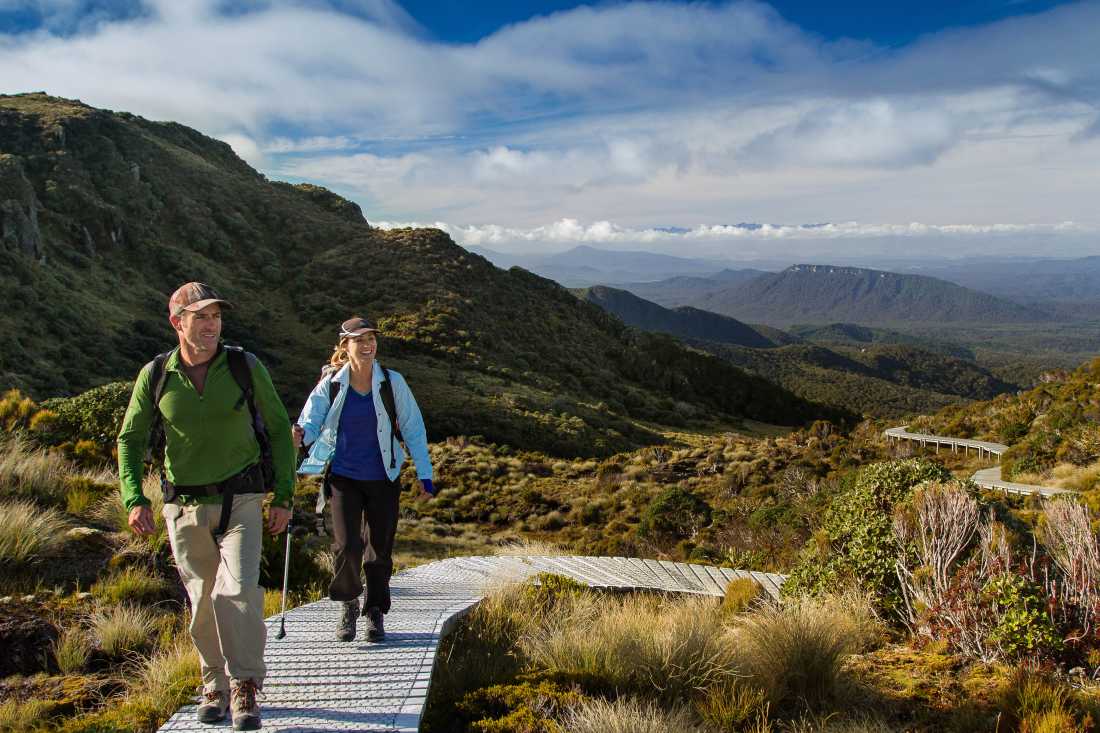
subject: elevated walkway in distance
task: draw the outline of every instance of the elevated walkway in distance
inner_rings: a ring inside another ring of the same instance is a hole
[[[721,597],[731,579],[749,577],[757,581],[769,595],[777,598],[786,576],[684,563],[614,557],[548,556],[494,556],[490,557],[456,557],[419,566],[395,575],[391,584],[393,606],[386,618],[387,641],[374,645],[361,638],[349,643],[337,642],[333,635],[341,604],[325,600],[287,611],[285,639],[274,639],[277,617],[268,620],[269,634],[265,657],[269,669],[261,701],[264,730],[286,733],[318,733],[330,731],[356,731],[378,733],[415,733],[419,726],[441,637],[479,602],[494,582],[518,581],[543,572],[565,575],[597,589],[648,590]],[[179,710],[160,730],[172,733],[229,730],[230,724],[209,725],[196,722],[194,704]]]
[[[998,443],[909,432],[905,426],[886,429],[883,434],[890,440],[918,442],[923,446],[934,445],[938,452],[941,447],[948,447],[956,454],[961,448],[967,455],[972,448],[979,456],[986,457],[1001,456],[1008,450],[1008,446]],[[1077,493],[1068,489],[1010,482],[1003,480],[1001,466],[995,466],[990,468],[976,471],[971,478],[976,484],[986,489],[1001,491],[1007,494],[1026,495],[1038,494],[1046,499],[1062,494]]]

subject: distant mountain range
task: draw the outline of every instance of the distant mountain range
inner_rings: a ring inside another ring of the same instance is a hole
[[[966,287],[997,295],[1001,297],[1023,303],[1043,301],[1090,301],[1100,299],[1100,255],[1071,259],[968,259],[957,262],[932,261],[921,265],[911,265],[899,272],[929,275],[947,280]]]
[[[778,273],[766,273],[731,285],[707,278],[705,282],[688,283],[681,279],[653,283],[641,290],[657,295],[652,299],[661,304],[687,305],[747,321],[782,326],[798,323],[821,324],[852,322],[863,324],[942,323],[1009,323],[1048,322],[1056,319],[1055,315],[1042,308],[1024,305],[928,276],[900,274],[862,268],[804,264],[792,266]],[[698,296],[687,299],[687,287],[698,286]]]
[[[972,399],[986,399],[1018,388],[962,357],[970,353],[964,348],[923,340],[897,332],[840,323],[818,328],[802,327],[800,335],[829,342],[831,347],[808,343],[797,336],[768,326],[748,325],[736,319],[689,307],[668,309],[622,290],[601,286],[573,291],[579,297],[597,305],[638,329],[672,334],[695,348],[712,353],[808,399],[869,415],[891,418],[938,409],[950,404]]]
[[[504,253],[477,246],[467,247],[470,252],[483,256],[499,268],[506,269],[517,266],[568,287],[586,287],[592,285],[654,280],[682,276],[710,276],[726,267],[729,263],[724,261],[687,258],[641,251],[604,250],[585,245],[580,245],[563,252],[545,255],[524,255]]]

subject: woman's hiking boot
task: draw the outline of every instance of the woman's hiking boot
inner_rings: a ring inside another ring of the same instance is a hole
[[[358,600],[343,602],[342,614],[338,621],[336,635],[337,640],[344,642],[349,642],[355,639],[356,633],[356,625],[359,614],[359,609]]]
[[[232,724],[234,730],[257,730],[261,728],[261,719],[259,707],[257,700],[258,687],[254,679],[247,679],[241,681],[231,689],[231,702]]]
[[[385,638],[385,634],[383,622],[383,614],[378,607],[372,607],[364,610],[364,614],[368,620],[368,640],[372,642],[382,642]]]
[[[196,711],[197,720],[202,723],[211,724],[220,722],[224,720],[229,708],[229,692],[222,690],[204,691],[202,700]]]

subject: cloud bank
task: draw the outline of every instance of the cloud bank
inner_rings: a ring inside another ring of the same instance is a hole
[[[0,0],[0,14],[22,10],[42,19],[37,28],[0,35],[0,90],[40,90],[154,118],[178,120],[229,142],[240,155],[272,177],[320,182],[359,202],[370,221],[447,221],[457,231],[491,231],[490,221],[509,231],[575,231],[546,221],[616,221],[629,232],[730,221],[858,221],[884,229],[877,237],[910,237],[909,221],[1046,228],[1055,248],[1069,236],[1057,223],[1100,224],[1095,204],[1100,191],[1100,66],[1100,3],[1084,2],[979,27],[938,33],[896,50],[854,40],[827,42],[788,22],[765,3],[680,4],[647,2],[580,8],[509,26],[474,44],[448,44],[432,40],[391,0],[271,0],[245,4],[214,0]],[[866,238],[837,224],[836,238]]]

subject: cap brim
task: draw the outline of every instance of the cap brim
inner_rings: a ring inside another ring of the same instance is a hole
[[[220,299],[203,299],[195,302],[181,308],[180,310],[183,311],[195,312],[214,304],[221,304],[227,307],[232,307],[232,305],[227,301]]]
[[[361,329],[357,329],[353,331],[348,331],[341,333],[341,336],[345,338],[354,338],[369,333],[376,333],[380,332],[379,329],[373,328],[363,328]]]

